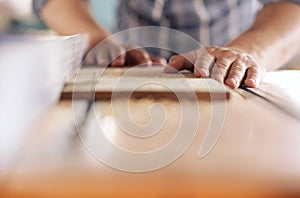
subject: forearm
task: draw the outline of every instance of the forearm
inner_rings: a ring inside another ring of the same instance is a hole
[[[106,38],[109,34],[108,32],[97,24],[93,18],[89,10],[88,6],[86,2],[82,0],[49,0],[49,1],[42,10],[41,17],[47,26],[55,31],[61,35],[70,35],[80,33],[87,33],[90,39],[89,44],[89,50],[91,49],[101,41]]]
[[[278,2],[267,5],[259,14],[253,26],[247,31],[226,45],[227,46],[235,48],[250,54],[254,57],[261,66],[268,70],[276,69],[280,67],[292,58],[297,53],[300,48],[300,6],[290,2]]]

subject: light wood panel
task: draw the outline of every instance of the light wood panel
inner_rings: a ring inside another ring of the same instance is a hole
[[[9,179],[0,180],[0,197],[131,197],[282,197],[299,197],[300,193],[299,185],[300,181],[300,122],[264,101],[253,100],[255,96],[247,97],[241,97],[237,92],[230,92],[232,99],[215,101],[203,100],[193,101],[186,99],[179,101],[166,98],[135,98],[125,99],[119,98],[112,100],[98,100],[87,115],[86,122],[81,122],[82,135],[98,141],[93,135],[101,132],[98,127],[112,143],[133,152],[147,152],[161,147],[166,144],[176,136],[176,131],[182,122],[186,123],[185,133],[189,133],[196,124],[197,132],[190,146],[177,160],[166,166],[153,171],[141,173],[133,173],[117,170],[106,165],[94,156],[97,151],[106,149],[101,143],[95,145],[93,152],[78,135],[74,125],[74,114],[78,120],[84,120],[85,112],[89,102],[85,100],[64,100],[48,112],[47,116],[41,120],[36,130],[32,132],[32,140],[24,147],[23,156],[18,162],[18,166],[11,170]],[[218,117],[221,131],[218,141],[205,158],[199,157],[199,149],[210,127],[214,127],[212,119]],[[127,133],[132,123],[139,127],[137,132],[144,132],[152,124],[161,124],[160,120],[164,121],[162,126],[158,125],[158,132],[146,138],[138,138]],[[221,108],[225,104],[225,113],[218,108],[214,111],[214,105]],[[115,151],[106,150],[108,156],[114,156]],[[183,113],[182,108],[186,108],[191,113]],[[121,74],[124,69],[115,69]],[[194,109],[199,114],[194,114]],[[87,73],[82,75],[91,75]]]
[[[213,98],[216,100],[224,100],[230,98],[230,90],[226,87],[212,79],[207,79],[193,78],[192,73],[185,73],[167,74],[163,72],[163,67],[157,66],[153,66],[151,67],[112,68],[94,68],[96,67],[82,69],[76,77],[65,86],[61,98],[64,99],[88,99],[93,96],[96,100],[105,99],[110,99],[111,97],[120,98],[125,97],[142,98],[146,97],[175,99],[182,98],[196,98],[203,100],[209,100]]]

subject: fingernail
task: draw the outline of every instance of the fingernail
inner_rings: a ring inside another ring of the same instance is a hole
[[[246,85],[252,87],[256,87],[257,85],[257,81],[256,80],[251,78],[252,79],[249,79],[245,81]]]
[[[252,85],[257,86],[257,84],[256,79],[250,79],[250,81],[254,84]]]
[[[235,78],[230,78],[231,82],[236,85],[237,85],[237,82]]]
[[[237,85],[238,84],[236,79],[234,78],[229,78],[227,81],[229,84],[234,86],[235,88]]]

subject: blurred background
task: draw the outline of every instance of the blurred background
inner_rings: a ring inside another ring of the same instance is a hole
[[[41,33],[47,29],[34,15],[32,9],[32,0],[0,0],[0,33],[22,34],[26,34]],[[109,30],[113,31],[116,23],[116,11],[119,1],[120,0],[90,0],[90,5],[96,20]]]
[[[0,34],[32,34],[49,34],[49,32],[46,28],[38,19],[34,14],[32,10],[32,0],[0,0]],[[118,7],[118,5],[121,0],[89,0],[91,9],[96,20],[103,26],[112,32],[114,32],[116,24],[117,19],[116,15]],[[293,60],[285,67],[292,68],[299,68],[300,55]]]

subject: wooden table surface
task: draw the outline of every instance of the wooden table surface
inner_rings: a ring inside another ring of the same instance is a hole
[[[165,145],[174,137],[181,121],[187,122],[185,130],[187,134],[197,126],[197,132],[188,149],[176,160],[170,164],[152,171],[136,173],[118,170],[100,161],[91,149],[79,138],[74,126],[74,114],[72,107],[76,106],[78,111],[84,112],[87,101],[77,101],[62,100],[48,111],[45,116],[40,119],[23,147],[22,153],[17,156],[12,165],[0,171],[4,173],[0,178],[0,197],[170,197],[300,197],[300,122],[296,119],[265,102],[258,100],[253,96],[245,94],[239,91],[231,91],[232,96],[230,100],[213,102],[205,100],[192,101],[188,100],[181,101],[181,107],[178,101],[168,99],[146,98],[125,100],[121,99],[113,101],[105,100],[96,101],[85,123],[85,134],[88,138],[94,132],[100,131],[96,128],[100,126],[107,138],[116,145],[133,152],[143,152],[152,151]],[[226,106],[223,122],[218,141],[209,153],[203,158],[199,157],[199,150],[214,116],[213,105],[222,105]],[[131,119],[139,126],[147,126],[151,121],[164,120],[163,125],[156,135],[146,138],[137,138],[124,132],[129,124],[127,115],[117,107],[114,112],[112,105],[119,107],[128,107]],[[190,114],[182,114],[182,108],[192,108],[196,105],[199,109],[198,115]],[[102,144],[98,144],[93,148],[99,151],[105,149]],[[108,156],[114,156],[114,151],[106,150]],[[162,160],[160,157],[152,160]],[[159,106],[157,111],[155,104]]]

